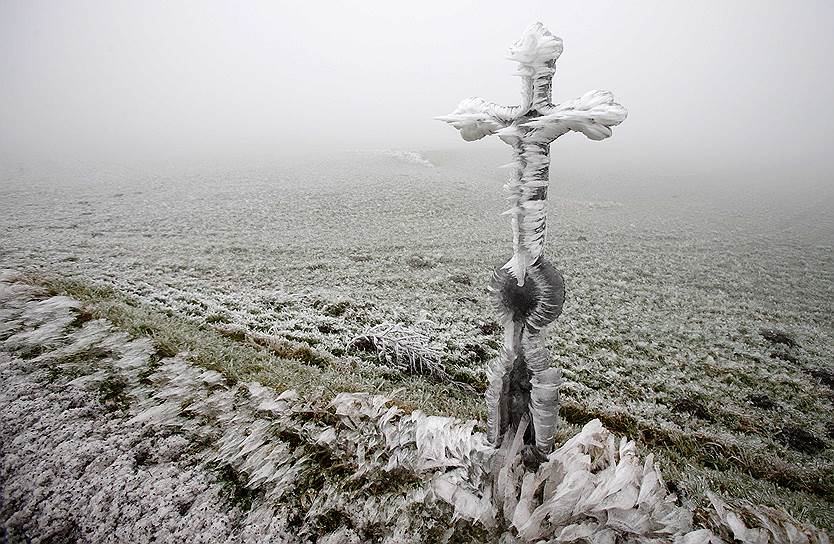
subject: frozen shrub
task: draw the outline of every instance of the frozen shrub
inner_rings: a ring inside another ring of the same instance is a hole
[[[382,324],[369,328],[350,343],[358,349],[375,353],[379,363],[410,374],[420,374],[447,377],[445,369],[440,360],[440,351],[430,346],[429,339],[420,332],[395,324]]]

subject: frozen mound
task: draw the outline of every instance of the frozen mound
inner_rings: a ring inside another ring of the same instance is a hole
[[[9,540],[99,542],[310,542],[338,543],[381,542],[548,542],[779,542],[828,543],[827,535],[776,510],[760,507],[732,507],[712,496],[713,509],[698,516],[702,526],[693,525],[693,513],[668,492],[650,455],[641,460],[632,441],[616,437],[595,420],[550,454],[534,473],[526,470],[521,449],[525,423],[498,451],[488,445],[476,422],[404,411],[386,396],[341,392],[329,401],[301,398],[293,391],[276,392],[257,383],[230,383],[221,373],[191,364],[186,354],[160,358],[149,338],[132,338],[86,312],[77,301],[16,281],[13,273],[0,274],[0,436],[0,535]]]

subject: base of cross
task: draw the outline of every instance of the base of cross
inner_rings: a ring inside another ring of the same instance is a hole
[[[496,447],[506,440],[513,440],[522,424],[526,428],[520,439],[525,447],[525,463],[535,467],[552,448],[558,423],[559,390],[562,380],[560,369],[551,368],[552,359],[548,350],[540,344],[540,332],[561,314],[565,296],[563,275],[541,256],[527,271],[527,281],[520,287],[514,277],[503,269],[496,270],[491,285],[495,305],[504,328],[504,346],[499,357],[490,362],[487,369],[489,385],[485,394],[488,411],[488,437]]]

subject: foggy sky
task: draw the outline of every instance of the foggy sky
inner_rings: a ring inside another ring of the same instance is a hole
[[[365,148],[433,149],[462,146],[502,146],[500,142],[463,143],[455,130],[431,118],[450,112],[463,97],[477,95],[503,104],[517,104],[519,82],[505,51],[527,25],[539,20],[564,40],[565,50],[557,65],[553,101],[572,99],[591,89],[609,89],[629,110],[629,119],[604,143],[589,142],[579,135],[569,134],[553,144],[553,154],[580,155],[598,161],[627,161],[648,166],[662,164],[684,169],[710,164],[766,169],[799,165],[825,176],[831,172],[834,81],[831,57],[834,45],[834,2],[584,2],[384,1],[330,2],[0,1],[0,155],[8,160],[70,157],[111,159],[187,159],[280,156],[311,148],[319,150]]]

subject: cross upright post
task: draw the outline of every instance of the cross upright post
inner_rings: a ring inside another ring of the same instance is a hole
[[[546,202],[549,179],[549,148],[552,141],[570,131],[580,132],[593,140],[603,140],[611,135],[611,127],[620,124],[626,117],[626,111],[608,91],[591,91],[576,99],[554,105],[551,100],[552,82],[556,62],[563,50],[562,39],[552,35],[540,22],[527,27],[520,39],[510,47],[508,58],[518,63],[518,73],[522,82],[521,103],[516,106],[501,106],[476,97],[464,99],[452,113],[437,118],[459,130],[464,140],[472,141],[494,134],[513,148],[512,175],[506,184],[510,209],[503,213],[510,216],[513,234],[513,257],[496,272],[492,285],[500,317],[504,326],[504,346],[501,356],[487,367],[490,384],[487,393],[489,436],[497,445],[505,435],[525,426],[525,444],[537,446],[540,453],[547,453],[552,446],[558,418],[558,386],[561,381],[561,372],[550,367],[549,351],[537,343],[538,333],[560,315],[564,299],[564,282],[562,276],[543,257],[546,234]]]

